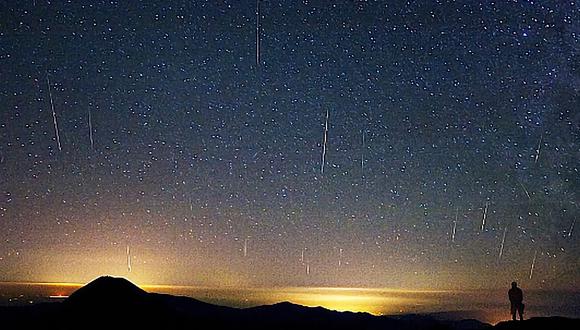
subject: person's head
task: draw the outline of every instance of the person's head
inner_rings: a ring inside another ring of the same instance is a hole
[[[517,281],[516,283],[515,281],[511,283],[512,288],[516,288],[517,286]]]

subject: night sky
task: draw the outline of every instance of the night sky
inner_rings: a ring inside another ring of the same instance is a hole
[[[0,281],[34,281],[85,282],[103,274],[123,275],[139,283],[215,286],[307,286],[451,289],[506,287],[515,279],[525,288],[578,288],[580,284],[580,74],[580,3],[573,1],[258,1],[140,1],[26,1],[3,1],[0,5]]]

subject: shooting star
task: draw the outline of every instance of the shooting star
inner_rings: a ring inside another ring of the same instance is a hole
[[[59,151],[62,151],[60,140],[59,132],[56,114],[55,111],[53,101],[51,90],[51,86],[48,71],[46,76],[48,88],[50,102],[53,119],[53,123],[56,137],[57,144]]]
[[[456,229],[458,217],[458,207],[456,210],[456,216],[454,221],[453,224],[452,232],[451,241],[453,244],[455,241]]]
[[[540,139],[540,140],[538,144],[538,146],[536,150],[535,161],[536,164],[538,160],[540,155],[542,141],[543,139],[543,132]]]
[[[487,215],[489,204],[489,202],[486,202],[482,219],[481,231],[484,231],[485,227],[485,226]]]
[[[531,197],[528,191],[524,185],[522,184],[524,183],[519,182],[521,186],[528,198],[529,199],[531,199]]]
[[[303,265],[304,263],[304,261],[305,249],[302,249],[301,254],[300,261]]]
[[[89,134],[91,149],[94,150],[94,143],[93,132],[92,119],[91,110],[89,106],[88,111],[88,118]]]
[[[365,141],[365,132],[366,131],[362,130],[362,144],[361,161],[361,171],[364,176],[364,161]]]
[[[534,255],[531,266],[530,270],[529,279],[531,280],[532,278],[535,265],[537,254],[537,249],[534,254]]]
[[[327,108],[326,115],[325,124],[323,140],[322,160],[321,167],[321,174],[325,174],[324,173],[325,162],[327,145],[328,131],[328,125],[329,115],[329,111]]]
[[[505,241],[507,230],[507,225],[504,230],[502,239],[499,253],[498,258],[498,260],[500,260],[503,254],[504,247]]]
[[[306,265],[306,274],[309,275],[310,275],[310,266],[308,262]]]
[[[574,227],[576,219],[573,219],[572,223],[571,224],[570,228],[568,232],[568,237],[571,237]]]
[[[340,268],[342,264],[342,254],[343,250],[341,247],[339,250],[338,266]]]
[[[244,257],[247,257],[248,240],[247,238],[246,238],[244,241],[243,253]]]
[[[132,270],[131,261],[130,246],[128,245],[127,245],[127,253],[126,251],[127,257],[127,267],[129,274]]]
[[[260,65],[260,43],[261,39],[260,26],[260,0],[256,0],[256,64],[258,68]]]

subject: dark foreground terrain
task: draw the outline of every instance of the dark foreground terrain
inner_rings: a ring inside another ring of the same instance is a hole
[[[580,329],[580,319],[572,319],[555,317],[545,318],[534,318],[521,322],[503,322],[493,326],[475,320],[443,321],[423,316],[395,318],[376,316],[364,313],[338,312],[319,307],[311,308],[285,302],[273,305],[242,309],[219,306],[202,302],[196,299],[146,292],[124,279],[108,277],[101,277],[79,289],[63,302],[16,307],[0,307],[0,328],[23,329],[223,329],[386,329],[394,330],[433,329],[477,330],[482,329]]]

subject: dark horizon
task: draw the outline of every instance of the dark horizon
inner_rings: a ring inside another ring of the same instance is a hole
[[[506,306],[506,289],[453,291],[444,292],[395,290],[360,288],[244,288],[227,287],[217,288],[204,288],[149,285],[138,285],[147,292],[161,293],[194,298],[207,303],[237,308],[248,308],[276,304],[287,301],[295,304],[312,307],[320,306],[335,311],[365,312],[375,315],[398,317],[417,314],[444,320],[476,319],[485,323],[495,324],[509,319],[509,310]],[[34,304],[63,301],[74,292],[89,283],[64,286],[55,285],[0,283],[0,306],[28,306]],[[527,307],[526,318],[558,316],[580,318],[580,292],[545,290],[525,290]]]
[[[347,310],[343,312],[333,308],[303,305],[287,301],[232,308],[224,304],[209,303],[203,299],[195,299],[148,292],[123,278],[104,276],[98,278],[75,290],[69,296],[61,297],[51,303],[29,301],[22,305],[0,306],[0,315],[6,323],[17,322],[25,328],[59,324],[59,328],[77,326],[79,322],[95,318],[92,325],[122,328],[129,324],[143,328],[153,328],[159,325],[179,329],[194,325],[201,326],[210,326],[216,329],[246,328],[259,329],[277,329],[281,327],[289,329],[319,329],[322,325],[338,329],[349,329],[355,326],[371,329],[407,329],[411,328],[432,329],[476,330],[481,329],[490,329],[489,318],[493,313],[488,306],[486,310],[466,310],[426,312],[376,316],[366,313],[352,313]],[[496,319],[492,324],[503,329],[533,329],[553,327],[561,329],[575,329],[580,319],[562,317],[562,311],[553,315],[548,317],[528,316],[525,321],[506,322],[504,318]],[[109,320],[115,320],[115,325],[111,324]],[[69,322],[61,322],[65,318]]]

